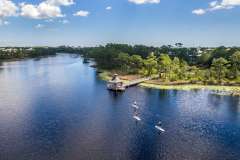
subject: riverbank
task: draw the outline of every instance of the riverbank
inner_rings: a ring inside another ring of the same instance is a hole
[[[48,54],[50,55],[45,55],[33,56],[29,56],[17,57],[11,58],[1,59],[0,57],[0,63],[7,62],[21,61],[31,59],[38,59],[38,60],[42,58],[53,57],[57,55],[58,54]]]
[[[240,92],[240,87],[238,86],[225,86],[209,85],[200,85],[194,84],[178,85],[165,85],[157,84],[153,84],[146,82],[145,83],[141,83],[140,86],[149,88],[162,89],[166,89],[166,90],[170,89],[177,90],[189,90],[200,89],[204,89],[218,91],[235,91]]]
[[[240,86],[228,85],[213,85],[193,84],[186,81],[178,82],[163,82],[159,80],[152,80],[139,84],[140,87],[151,88],[155,89],[168,90],[207,90],[216,91],[217,94],[226,95],[240,96]],[[142,77],[139,75],[119,75],[120,79],[124,81],[123,82],[127,83],[130,81]],[[111,75],[113,75],[113,73],[106,71],[102,71],[98,73],[99,77],[99,78],[106,81],[111,79]]]

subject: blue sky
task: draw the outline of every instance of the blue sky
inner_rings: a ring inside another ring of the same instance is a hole
[[[159,46],[166,44],[173,44],[176,42],[181,42],[187,46],[218,46],[222,45],[231,46],[240,46],[240,23],[239,19],[240,13],[240,0],[221,0],[217,1],[209,0],[185,0],[184,2],[179,0],[84,0],[0,0],[0,45],[3,46],[9,45],[14,46],[54,46],[63,45],[86,46],[93,46],[110,42],[117,43],[140,44]]]

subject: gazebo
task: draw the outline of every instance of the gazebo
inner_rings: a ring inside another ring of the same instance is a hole
[[[120,80],[117,74],[114,74],[114,75],[110,81],[108,81],[107,86],[107,87],[109,90],[118,91],[124,91],[125,89],[125,88],[122,81]]]

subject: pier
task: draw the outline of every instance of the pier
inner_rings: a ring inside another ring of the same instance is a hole
[[[131,81],[125,84],[123,84],[123,87],[127,88],[133,86],[138,85],[138,84],[152,79],[152,77],[145,77],[147,78],[142,78],[134,80]]]
[[[126,88],[137,85],[140,83],[153,79],[155,77],[147,77],[134,80],[130,81],[127,83],[122,83],[124,82],[119,79],[117,74],[116,73],[110,81],[108,81],[107,86],[108,89],[114,91],[125,91]]]

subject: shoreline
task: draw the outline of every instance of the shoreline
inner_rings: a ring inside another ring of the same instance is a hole
[[[196,90],[206,90],[219,92],[221,93],[215,93],[221,95],[225,95],[240,96],[240,86],[230,85],[213,85],[195,84],[190,83],[176,84],[172,84],[164,82],[164,84],[159,83],[155,82],[148,81],[146,82],[140,83],[138,86],[146,88],[158,89],[163,90],[181,90],[185,91]],[[101,71],[103,72],[98,73],[99,78],[105,81],[107,81],[111,79],[111,72],[105,71]],[[137,77],[139,77],[139,75],[135,75],[121,76],[121,75],[119,76],[125,84]]]
[[[0,59],[0,62],[3,62],[1,63],[6,62],[10,62],[19,61],[31,59],[45,58],[46,57],[56,56],[56,54],[51,54],[53,55],[49,54],[51,55],[42,55],[33,57],[29,56],[19,57],[12,58]]]
[[[167,89],[171,90],[169,89],[178,90],[188,90],[203,89],[215,91],[240,91],[240,87],[238,86],[229,86],[213,85],[205,85],[191,84],[175,85],[159,84],[154,84],[146,82],[139,84],[139,86],[149,88],[160,89],[164,89],[169,90]]]

